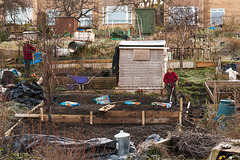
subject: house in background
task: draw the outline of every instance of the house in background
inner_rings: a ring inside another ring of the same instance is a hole
[[[204,10],[203,5],[204,0],[181,0],[183,1],[175,0],[171,0],[167,2],[166,2],[164,6],[164,22],[165,26],[172,25],[173,25],[176,23],[186,23],[189,25],[195,25],[204,26],[203,17],[204,16],[200,13],[203,13]]]
[[[134,14],[133,7],[130,3],[130,5],[120,5],[120,0],[96,0],[93,2],[97,4],[97,8],[90,11],[88,11],[88,6],[84,7],[80,10],[79,8],[79,12],[87,13],[86,14],[78,19],[79,21],[79,26],[87,26],[91,25],[96,26],[100,29],[104,29],[114,27],[112,28],[118,27],[127,28],[125,27],[130,27],[135,24],[134,21]],[[54,9],[54,5],[53,0],[49,0],[46,4],[46,0],[33,0],[33,22],[37,23],[37,13],[41,11],[46,13],[49,20],[48,19],[48,24],[51,25],[55,25],[55,18],[53,17],[57,17],[61,16],[65,17],[65,15]],[[72,15],[76,17],[79,15],[75,14],[77,15]]]
[[[169,16],[173,13],[176,13],[176,17],[182,17],[184,20],[184,16],[189,16],[190,14],[193,18],[192,17],[192,22],[189,23],[189,25],[197,25],[203,27],[218,26],[223,25],[224,21],[229,22],[233,17],[236,21],[240,21],[240,9],[237,4],[239,4],[240,0],[233,0],[229,1],[225,0],[180,0],[182,1],[176,0],[171,0],[171,2],[165,4],[164,8],[165,12],[164,18],[165,26],[173,24],[174,18],[174,16]],[[185,13],[188,12],[187,14]]]
[[[126,5],[128,4],[122,5],[120,5],[120,0],[103,0],[102,7],[101,7],[103,10],[103,20],[100,28],[113,27],[111,28],[120,27],[124,27],[124,28],[133,26],[135,23],[135,11],[133,10],[133,6],[132,4]]]
[[[233,18],[236,20],[234,21],[239,21],[240,19],[240,7],[237,5],[240,4],[240,0],[204,0],[204,13],[205,26],[217,26],[221,24],[223,24],[224,21],[228,22]]]

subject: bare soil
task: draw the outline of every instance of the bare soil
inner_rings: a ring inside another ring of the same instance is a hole
[[[58,95],[57,98],[58,104],[54,105],[52,108],[52,113],[55,114],[62,114],[89,115],[90,111],[93,111],[93,114],[99,114],[99,109],[106,105],[97,104],[92,100],[96,98],[105,95],[103,94],[90,94],[76,93],[74,94],[66,94]],[[179,106],[172,106],[172,107],[168,109],[164,107],[158,106],[154,106],[150,105],[150,103],[155,102],[164,102],[164,100],[147,95],[135,95],[131,94],[119,95],[112,94],[114,95],[109,95],[110,101],[115,104],[115,107],[110,110],[114,111],[139,111],[154,110],[158,111],[165,110],[169,110],[174,111],[179,110]],[[76,102],[80,103],[80,105],[71,107],[67,106],[63,106],[57,105],[65,101],[69,101]],[[136,103],[137,102],[141,102],[141,105],[127,105],[122,102],[123,101],[132,100],[134,99]],[[115,102],[119,102],[120,103],[115,103]]]
[[[159,125],[144,125],[146,126],[138,125],[125,125],[121,124],[111,125],[93,125],[77,123],[57,123],[49,125],[47,122],[40,122],[39,119],[26,119],[14,130],[14,134],[45,134],[47,135],[52,134],[65,137],[80,139],[105,138],[114,139],[114,135],[118,133],[122,130],[131,134],[131,141],[133,141],[135,145],[137,145],[145,140],[149,136],[152,134],[159,134],[164,139],[167,135],[167,131],[174,131],[177,124]],[[97,94],[69,93],[67,94],[62,94],[57,96],[58,104],[55,104],[52,108],[52,114],[61,114],[84,115],[89,115],[90,111],[93,111],[94,116],[101,113],[97,110],[105,105],[98,105],[92,100],[103,95],[101,94]],[[111,102],[115,102],[128,100],[135,99],[137,101],[142,103],[142,105],[127,105],[122,102],[120,103],[116,103],[116,106],[111,110],[128,110],[132,111],[137,110],[170,110],[174,111],[179,110],[179,106],[174,106],[168,109],[163,107],[150,105],[151,102],[161,102],[161,98],[158,98],[146,95],[139,95],[126,94],[122,95],[109,95]],[[66,101],[71,101],[80,103],[80,106],[70,107],[57,105],[60,103]]]

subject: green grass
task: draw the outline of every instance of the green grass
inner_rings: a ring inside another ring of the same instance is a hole
[[[190,100],[193,104],[194,102],[199,103],[199,99],[203,98],[201,96],[202,91],[203,92],[205,92],[205,87],[203,86],[203,82],[207,80],[208,75],[211,75],[215,73],[215,67],[210,67],[208,68],[201,68],[189,69],[177,70],[175,71],[177,74],[179,78],[178,82],[177,91],[183,94],[184,95],[190,95]]]
[[[179,83],[186,83],[201,84],[205,81],[206,81],[208,74],[214,74],[215,72],[215,67],[210,67],[206,68],[203,68],[189,69],[177,70],[175,71],[177,74],[179,78]]]

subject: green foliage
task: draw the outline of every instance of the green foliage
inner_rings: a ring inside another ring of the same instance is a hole
[[[67,32],[69,31],[64,31],[64,34],[63,32],[62,37],[72,37],[71,33]]]
[[[10,34],[8,34],[4,31],[0,31],[0,37],[1,41],[6,41],[8,39],[9,35]]]
[[[185,83],[189,82],[194,84],[195,85],[202,85],[202,82],[206,81],[208,74],[215,74],[215,67],[209,67],[207,68],[202,68],[190,69],[178,70],[175,71],[177,74],[179,78],[179,82],[185,81]]]
[[[208,74],[210,74],[210,75],[215,73],[215,67],[211,67],[207,68],[199,68],[191,69],[177,70],[175,71],[177,74],[179,78],[178,82],[177,91],[183,94],[184,95],[190,95],[190,97],[189,101],[193,104],[197,103],[198,105],[200,102],[201,96],[201,92],[206,92],[204,86],[203,87],[203,82],[206,81]]]
[[[220,31],[215,31],[214,33],[215,37],[219,37],[221,33]]]
[[[115,28],[114,31],[111,32],[111,34],[112,38],[122,38],[123,34],[123,29],[119,28]]]
[[[162,157],[163,154],[159,148],[154,145],[152,146],[151,147],[147,152],[146,155],[148,157],[154,158],[152,157],[160,157],[158,158]]]
[[[18,58],[18,64],[23,64],[23,58],[24,58],[21,54]]]
[[[95,34],[97,38],[104,38],[106,33],[105,32],[104,30],[100,29],[96,31],[95,30]]]
[[[231,32],[227,32],[223,35],[226,37],[229,37],[230,38],[235,36],[235,34]]]
[[[100,90],[98,88],[96,91],[96,94],[100,94]]]
[[[39,160],[41,159],[35,156],[32,156],[32,155],[25,153],[21,153],[15,152],[13,153],[9,153],[5,155],[2,155],[0,158],[0,160],[29,160],[36,159],[34,160]]]
[[[36,156],[26,153],[12,152],[9,150],[11,149],[10,145],[7,145],[6,148],[0,148],[0,160],[30,160],[34,159],[35,160],[40,160],[40,158]]]

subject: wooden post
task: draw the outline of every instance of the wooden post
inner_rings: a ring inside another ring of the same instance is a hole
[[[90,111],[90,125],[93,125],[93,111]]]
[[[235,87],[234,92],[234,100],[237,104],[237,89]]]
[[[5,132],[5,136],[9,136],[11,132],[17,125],[21,123],[22,119],[21,117],[16,124],[7,131]],[[32,113],[34,111],[38,108],[44,105],[44,101],[40,101],[42,102],[37,106],[32,109],[32,110],[27,113],[28,114]]]
[[[217,108],[217,89],[216,82],[214,82],[214,94],[213,92],[214,96],[214,106],[216,110]]]
[[[41,117],[40,116],[41,121],[44,121],[43,114],[43,108],[41,106],[40,111],[40,115]]]
[[[142,126],[145,126],[145,111],[142,111]]]
[[[182,118],[183,114],[182,116],[183,108],[183,99],[181,96],[180,101],[180,106],[179,119],[179,131],[183,130],[181,129],[182,125]]]

